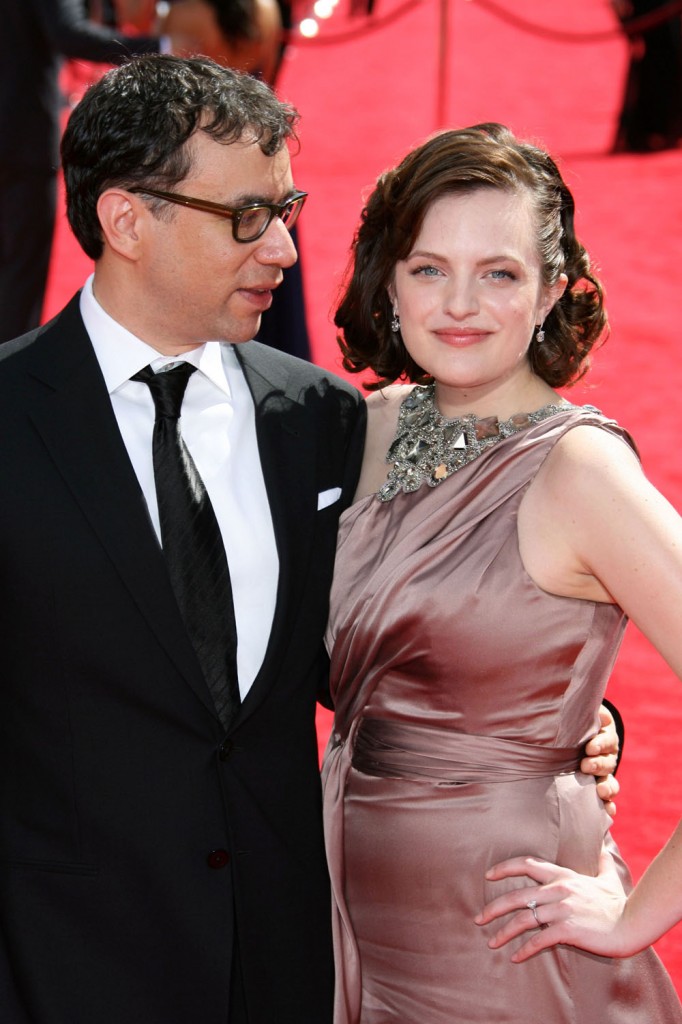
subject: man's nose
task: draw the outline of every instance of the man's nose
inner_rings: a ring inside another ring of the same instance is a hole
[[[292,266],[299,258],[290,232],[279,216],[275,216],[262,237],[256,254],[261,263],[274,264],[284,268]]]

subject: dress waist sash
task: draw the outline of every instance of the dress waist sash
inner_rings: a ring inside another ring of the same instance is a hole
[[[574,747],[567,748],[545,747],[489,736],[468,734],[450,729],[370,718],[363,718],[356,733],[352,757],[352,767],[366,775],[417,780],[430,779],[451,784],[507,782],[530,778],[572,773],[578,770],[581,752]]]

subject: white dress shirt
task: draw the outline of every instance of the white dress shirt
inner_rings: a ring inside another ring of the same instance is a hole
[[[250,688],[263,661],[273,621],[279,572],[279,564],[271,515],[258,451],[253,400],[231,344],[210,342],[188,352],[181,358],[164,356],[126,330],[103,310],[93,295],[91,275],[83,288],[80,301],[81,313],[106,383],[119,429],[148,506],[151,519],[160,542],[160,528],[152,459],[152,438],[155,414],[153,401],[147,385],[129,378],[149,364],[156,373],[163,367],[186,361],[198,368],[190,377],[182,406],[181,433],[207,489],[221,531],[230,570],[238,638],[237,663],[242,700]]]

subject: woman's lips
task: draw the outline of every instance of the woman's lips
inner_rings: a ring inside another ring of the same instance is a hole
[[[432,333],[441,341],[455,347],[464,347],[475,344],[480,342],[488,336],[489,332],[485,330],[472,328],[448,328],[436,330]]]

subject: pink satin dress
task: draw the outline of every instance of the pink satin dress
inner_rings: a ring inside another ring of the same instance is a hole
[[[336,717],[324,764],[325,824],[332,884],[337,982],[335,1024],[679,1024],[682,1011],[670,979],[652,949],[627,960],[604,959],[567,946],[545,951],[521,966],[509,963],[514,944],[492,951],[485,943],[496,927],[480,928],[472,919],[487,901],[520,880],[486,883],[484,873],[495,861],[530,853],[593,875],[610,822],[591,779],[576,772],[583,743],[597,731],[597,711],[622,638],[625,620],[618,607],[553,596],[537,587],[522,567],[517,541],[516,514],[526,489],[555,442],[576,424],[591,423],[625,438],[622,430],[593,411],[568,408],[494,446],[435,488],[426,486],[382,504],[374,495],[357,502],[342,516],[328,634]]]

